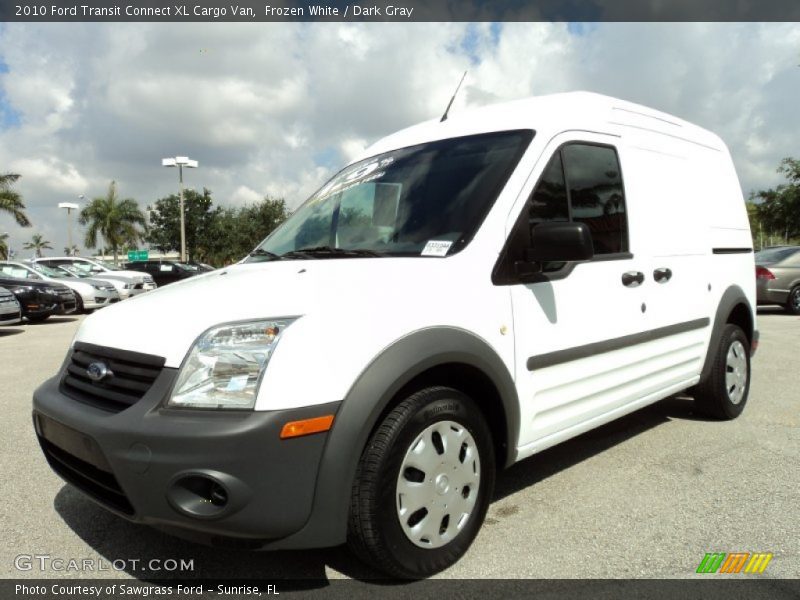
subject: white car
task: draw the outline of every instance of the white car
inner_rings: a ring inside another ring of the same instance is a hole
[[[107,306],[119,301],[120,297],[114,286],[109,282],[91,279],[82,279],[75,276],[66,271],[49,267],[40,263],[11,261],[0,261],[0,272],[11,277],[57,282],[66,286],[74,292],[76,299],[76,312],[90,311]]]
[[[65,267],[75,275],[108,281],[112,283],[123,300],[136,295],[155,289],[157,285],[149,274],[136,271],[131,271],[117,268],[112,264],[99,260],[80,257],[46,257],[31,260],[33,262],[52,267]]]
[[[675,117],[606,96],[575,93],[542,97],[465,112],[412,127],[382,139],[323,186],[241,264],[208,273],[92,315],[81,324],[62,369],[34,393],[35,427],[48,461],[56,472],[108,509],[125,518],[216,545],[263,549],[323,547],[347,543],[366,561],[394,577],[424,577],[449,567],[466,552],[484,521],[497,470],[682,390],[692,389],[698,408],[717,419],[737,418],[748,402],[751,354],[757,346],[752,241],[741,190],[727,147],[717,136]],[[535,523],[518,523],[534,541]]]
[[[0,325],[10,325],[20,323],[22,319],[21,307],[14,294],[3,287],[0,287]]]

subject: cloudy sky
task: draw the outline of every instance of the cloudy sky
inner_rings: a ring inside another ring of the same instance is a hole
[[[233,206],[255,201],[267,194],[284,197],[294,208],[329,175],[368,144],[400,128],[440,115],[464,69],[470,72],[452,111],[509,99],[579,89],[608,94],[664,110],[717,132],[731,148],[745,194],[781,181],[774,168],[783,156],[800,156],[800,24],[587,24],[539,23],[489,24],[345,24],[341,23],[73,24],[0,24],[0,171],[21,173],[19,187],[35,227],[21,230],[8,216],[0,213],[0,233],[9,231],[14,249],[34,233],[42,233],[60,253],[66,243],[66,218],[56,203],[102,195],[113,178],[123,196],[135,198],[142,207],[177,189],[177,172],[160,167],[161,157],[187,155],[200,161],[200,168],[186,174],[187,187],[211,188],[216,203]],[[84,237],[76,226],[76,241]]]

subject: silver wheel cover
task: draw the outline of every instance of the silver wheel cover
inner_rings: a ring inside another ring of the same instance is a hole
[[[735,405],[740,403],[744,395],[748,378],[748,369],[746,353],[744,346],[739,340],[735,340],[729,347],[726,357],[726,367],[725,380],[726,390],[729,400]]]
[[[397,516],[407,538],[418,547],[430,549],[441,547],[452,541],[463,529],[474,511],[480,484],[481,467],[478,449],[474,439],[465,427],[453,421],[442,421],[429,426],[417,436],[408,449],[401,465],[395,492]]]

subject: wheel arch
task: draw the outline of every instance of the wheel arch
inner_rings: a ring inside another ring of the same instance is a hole
[[[731,323],[741,327],[751,347],[756,336],[754,311],[743,289],[735,284],[726,289],[719,301],[713,322],[710,339],[700,380],[701,382],[707,380],[710,375],[718,341],[726,324]]]
[[[468,331],[449,327],[435,327],[417,331],[402,338],[384,350],[362,371],[342,402],[329,435],[320,465],[311,517],[302,531],[293,536],[291,547],[300,547],[305,544],[322,545],[335,545],[346,541],[347,521],[351,492],[358,462],[371,434],[390,409],[405,396],[429,385],[449,385],[464,392],[475,400],[484,412],[493,436],[499,467],[507,466],[514,462],[516,445],[519,433],[519,404],[513,379],[503,361],[487,342]]]

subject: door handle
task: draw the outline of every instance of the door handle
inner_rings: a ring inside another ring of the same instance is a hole
[[[637,287],[643,283],[645,277],[643,273],[638,271],[631,271],[623,273],[621,280],[623,285],[627,287]]]
[[[671,269],[667,268],[656,268],[653,273],[654,280],[658,283],[665,283],[669,281],[672,277],[672,273]]]

